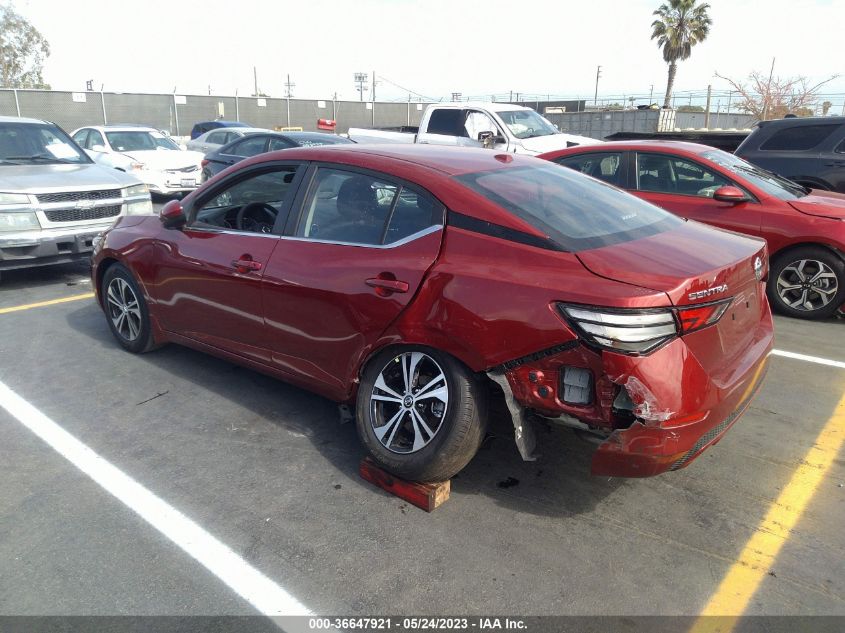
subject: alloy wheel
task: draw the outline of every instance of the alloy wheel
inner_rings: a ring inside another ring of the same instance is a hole
[[[430,443],[443,425],[449,402],[449,391],[445,373],[438,363],[429,355],[415,350],[396,355],[380,372],[370,395],[370,423],[375,436],[381,444],[391,452],[406,454],[417,452]]]
[[[120,277],[116,277],[108,284],[106,296],[109,317],[117,333],[127,341],[133,341],[138,338],[141,330],[142,317],[137,296],[130,285]]]
[[[783,269],[777,279],[776,286],[778,295],[783,304],[795,310],[809,312],[821,309],[828,305],[836,295],[838,288],[838,280],[836,274],[828,265],[821,261],[812,259],[801,259],[791,263]]]

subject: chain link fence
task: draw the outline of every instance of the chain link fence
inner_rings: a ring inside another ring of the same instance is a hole
[[[371,102],[200,95],[148,94],[100,92],[75,92],[15,89],[2,89],[0,93],[0,115],[30,117],[55,122],[67,131],[88,125],[117,124],[142,124],[166,131],[173,136],[187,136],[196,122],[220,119],[243,121],[253,126],[271,129],[290,127],[311,131],[318,130],[318,119],[331,119],[337,122],[336,132],[343,133],[350,127],[383,127],[418,126],[426,104],[414,102]]]

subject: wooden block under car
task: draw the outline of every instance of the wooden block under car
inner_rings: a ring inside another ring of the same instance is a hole
[[[375,464],[371,458],[366,457],[360,462],[359,473],[362,478],[390,493],[428,512],[432,511],[448,500],[450,493],[450,481],[435,483],[423,483],[407,481],[387,472]]]

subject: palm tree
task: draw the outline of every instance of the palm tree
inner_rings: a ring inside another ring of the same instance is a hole
[[[707,38],[712,21],[707,13],[710,7],[707,3],[696,5],[696,0],[669,0],[652,13],[659,18],[652,23],[652,32],[651,39],[657,39],[658,46],[662,48],[663,58],[669,64],[667,86],[663,108],[669,108],[677,69],[677,61],[689,59],[693,46]]]

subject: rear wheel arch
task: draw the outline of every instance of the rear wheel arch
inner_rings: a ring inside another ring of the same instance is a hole
[[[97,290],[101,290],[104,277],[108,269],[114,265],[120,263],[118,259],[111,257],[106,257],[101,260],[96,270],[96,277],[94,280],[95,286]],[[103,300],[102,292],[99,293],[99,299],[102,306]]]

